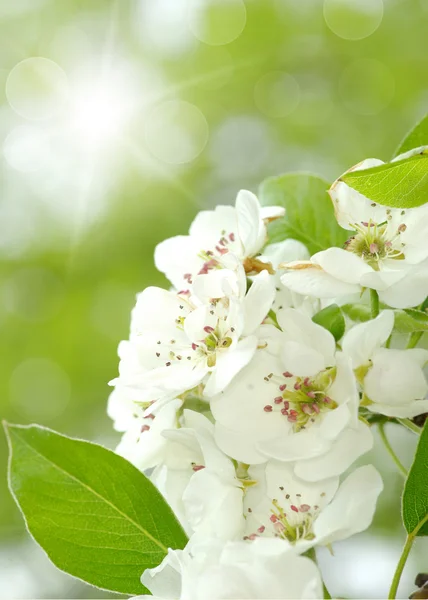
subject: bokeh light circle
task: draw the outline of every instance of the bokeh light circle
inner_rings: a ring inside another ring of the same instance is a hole
[[[210,45],[225,45],[235,40],[242,32],[245,26],[247,17],[245,4],[243,0],[190,0],[188,8],[188,23],[191,31],[198,40]]]
[[[199,156],[204,149],[208,140],[209,131],[208,124],[204,115],[195,105],[182,100],[171,100],[158,105],[149,116],[145,124],[145,141],[148,148],[154,156],[164,162],[171,164],[182,164],[190,162]]]
[[[37,171],[50,163],[51,155],[51,151],[48,137],[44,131],[36,127],[29,125],[24,125],[15,128],[9,133],[4,142],[3,147],[3,154],[9,166],[18,171],[28,173]]]
[[[323,11],[324,9],[324,18],[331,31],[341,38],[348,40],[358,40],[366,38],[375,32],[382,22],[383,14],[383,0],[324,0]]]
[[[339,93],[346,107],[353,112],[357,114],[370,116],[378,114],[389,104],[393,97],[395,92],[395,80],[393,74],[389,68],[380,61],[373,59],[360,59],[351,63],[344,71],[339,82]]]
[[[34,120],[41,120],[53,117],[64,109],[68,97],[69,89],[67,76],[58,64],[51,60],[41,57],[32,57],[19,62],[10,72],[6,82],[6,95],[9,103],[16,113],[27,119]]]
[[[300,88],[296,80],[292,76],[285,72],[279,71],[274,71],[265,74],[257,81],[254,91],[254,96],[255,102],[259,110],[269,117],[279,118],[284,117],[293,112],[299,104],[300,98]]]
[[[70,399],[71,391],[70,379],[65,371],[55,362],[46,358],[29,358],[20,363],[14,370],[9,383],[10,400],[14,409],[28,419],[45,422],[62,415]]]

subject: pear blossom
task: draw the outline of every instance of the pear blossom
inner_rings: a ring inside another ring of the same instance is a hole
[[[250,467],[249,475],[259,482],[247,490],[245,501],[245,511],[247,522],[245,539],[253,540],[257,538],[273,537],[285,540],[289,544],[299,553],[305,552],[314,545],[328,545],[351,536],[366,529],[371,523],[375,511],[377,499],[383,488],[382,480],[376,469],[370,465],[357,468],[339,485],[339,478],[335,477],[312,483],[305,482],[296,477],[289,465],[275,461],[270,461],[265,465]]]
[[[164,430],[163,435],[165,442],[162,460],[151,475],[151,479],[162,493],[179,518],[188,535],[193,535],[192,539],[209,537],[227,540],[242,537],[244,527],[243,504],[244,482],[237,477],[234,463],[217,446],[214,440],[214,426],[204,415],[185,408],[179,429]]]
[[[217,540],[206,539],[203,543],[189,545],[183,550],[170,550],[160,566],[145,571],[142,577],[142,583],[153,595],[137,596],[142,600],[219,600],[306,600],[323,598],[322,585],[320,573],[315,563],[308,558],[295,555],[282,540],[272,539],[261,539],[251,543],[240,541],[223,544]]]
[[[247,273],[253,274],[270,267],[255,258],[266,242],[267,236],[265,222],[283,216],[285,210],[280,207],[261,207],[256,196],[249,191],[241,190],[237,195],[235,207],[229,206],[218,206],[213,210],[199,212],[190,228],[189,235],[172,237],[160,243],[155,249],[155,263],[157,268],[166,275],[177,290],[189,291],[197,275],[204,274],[222,268],[222,259],[229,253],[235,254],[244,266]]]
[[[353,461],[372,447],[373,439],[369,428],[358,419],[359,396],[350,360],[340,352],[335,352],[335,340],[329,332],[315,323],[306,315],[295,309],[288,309],[278,313],[278,321],[281,331],[269,325],[261,326],[259,335],[261,343],[250,363],[240,372],[223,392],[211,399],[210,406],[215,419],[215,438],[220,448],[234,459],[251,465],[264,463],[270,458],[293,463],[296,474],[310,481],[338,475],[348,468]]]
[[[331,248],[314,254],[309,261],[294,261],[283,265],[286,270],[281,279],[282,283],[292,291],[322,298],[333,298],[361,292],[364,288],[370,288],[378,292],[380,300],[390,306],[398,308],[407,308],[421,304],[428,294],[428,248],[426,242],[426,219],[428,215],[426,206],[407,210],[389,208],[370,201],[339,178],[332,186],[329,191],[335,210],[337,220],[340,226],[353,232],[343,248]],[[362,170],[384,163],[376,159],[368,159],[350,170]]]
[[[272,306],[272,311],[276,314],[280,311],[289,308],[296,308],[312,317],[317,312],[321,309],[319,300],[313,297],[300,295],[282,285],[280,279],[281,273],[278,269],[279,265],[286,262],[305,260],[309,258],[309,253],[305,245],[296,240],[290,239],[284,241],[268,245],[263,251],[260,260],[271,264],[275,272],[270,276],[274,279],[276,294]]]
[[[140,470],[144,471],[156,466],[161,462],[167,441],[162,435],[163,430],[176,428],[177,420],[177,414],[182,405],[183,401],[179,399],[175,399],[163,405],[155,414],[147,411],[140,403],[133,402],[126,390],[118,386],[110,395],[108,406],[108,415],[114,419],[114,426],[116,430],[124,432],[115,452],[125,458]]]
[[[229,294],[203,302],[197,297],[153,287],[146,288],[138,297],[132,316],[130,342],[137,357],[138,366],[123,368],[118,381],[128,388],[136,400],[147,402],[159,399],[173,398],[202,384],[204,396],[209,397],[220,392],[251,359],[256,349],[258,341],[255,331],[269,312],[274,296],[274,286],[267,271],[256,275],[248,292],[242,292],[233,272],[226,270],[220,283],[215,274],[200,275],[197,287],[204,291],[226,287]]]
[[[342,346],[344,352],[351,358],[353,366],[364,390],[363,403],[370,411],[392,417],[405,418],[410,418],[428,411],[428,384],[423,369],[428,362],[428,349],[416,348],[401,350],[383,347],[394,327],[394,311],[384,310],[374,319],[354,326],[344,337]]]

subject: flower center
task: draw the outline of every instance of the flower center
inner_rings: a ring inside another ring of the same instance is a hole
[[[233,342],[233,340],[228,334],[222,334],[218,324],[216,328],[208,326],[204,327],[204,331],[208,334],[202,341],[205,347],[206,348],[200,349],[205,353],[207,361],[207,365],[213,368],[216,364],[218,350],[229,348]],[[232,327],[231,333],[233,333],[233,329]]]
[[[289,422],[293,424],[293,431],[297,432],[310,426],[321,415],[326,412],[337,408],[337,403],[328,395],[328,391],[336,376],[336,368],[332,367],[320,372],[314,377],[294,377],[290,372],[285,372],[281,375],[284,378],[279,386],[279,390],[282,394],[275,397],[272,405],[269,404],[264,407],[264,412],[274,412],[274,410],[279,408],[282,415],[286,417]],[[268,381],[278,380],[272,373],[270,376],[264,378]]]
[[[345,249],[359,256],[375,270],[379,270],[379,263],[386,259],[402,260],[405,257],[401,248],[405,245],[400,242],[400,234],[407,229],[405,224],[400,224],[395,233],[390,237],[388,237],[388,227],[387,223],[377,224],[370,221],[353,225],[357,233],[345,242]]]
[[[313,526],[322,508],[326,504],[325,491],[319,494],[319,504],[307,504],[301,494],[297,493],[293,495],[284,491],[284,487],[280,485],[279,489],[282,499],[272,499],[269,515],[261,515],[261,519],[255,517],[261,525],[255,531],[243,539],[253,540],[264,534],[270,537],[272,536],[287,540],[291,543],[295,543],[301,540],[313,540],[315,537],[313,530]],[[252,508],[247,509],[249,514],[254,513]]]

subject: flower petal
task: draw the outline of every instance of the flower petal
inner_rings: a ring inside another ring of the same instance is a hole
[[[383,489],[383,482],[377,470],[371,465],[367,465],[354,470],[341,485],[334,499],[321,513],[314,525],[314,532],[318,541],[326,545],[351,536],[368,528],[372,521],[376,507],[377,498]]]
[[[295,470],[296,475],[307,481],[316,481],[320,479],[336,476],[344,472],[357,458],[371,449],[373,445],[373,436],[369,427],[363,423],[359,421],[357,428],[346,428],[331,445],[329,450],[321,456],[296,463]]]
[[[257,345],[257,336],[248,336],[237,343],[236,346],[223,354],[218,355],[215,369],[211,373],[204,389],[204,396],[208,398],[212,397],[224,390],[236,375],[250,362],[256,351]]]
[[[314,296],[318,298],[333,298],[337,296],[348,295],[361,292],[361,288],[358,284],[345,282],[325,272],[318,264],[314,264],[309,261],[307,262],[288,263],[286,272],[281,277],[282,284],[291,290],[300,294]]]
[[[389,310],[383,310],[375,319],[353,326],[345,335],[342,342],[342,347],[344,354],[351,358],[352,364],[354,369],[366,363],[372,356],[376,349],[380,348],[386,341],[390,335],[394,326],[394,312]]]

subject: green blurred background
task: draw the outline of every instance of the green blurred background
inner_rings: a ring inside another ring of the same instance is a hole
[[[1,415],[12,422],[40,424],[113,447],[118,439],[106,415],[107,384],[117,373],[116,346],[128,334],[129,314],[136,292],[151,284],[167,284],[153,268],[153,247],[162,239],[185,231],[198,209],[232,201],[240,187],[256,190],[263,177],[291,170],[309,170],[332,180],[351,165],[371,155],[387,160],[407,130],[426,112],[428,103],[427,0],[97,0],[0,0],[0,243]],[[321,551],[319,557],[332,593],[364,598],[384,597],[404,538],[399,515],[399,491],[402,481],[378,443],[370,458],[383,470],[385,485],[373,530],[337,546],[334,559]],[[29,537],[6,486],[6,441],[0,436],[0,598],[107,597],[55,570]],[[407,597],[417,570],[428,570],[428,545],[420,541],[405,576],[400,597]],[[389,429],[405,463],[410,461],[415,442],[411,433]]]

